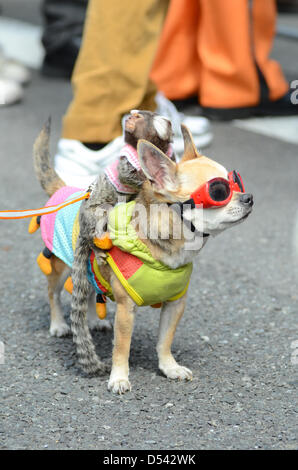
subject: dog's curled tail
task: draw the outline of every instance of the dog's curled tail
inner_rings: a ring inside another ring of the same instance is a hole
[[[88,299],[90,292],[90,286],[87,279],[86,266],[89,253],[89,247],[79,236],[76,247],[74,260],[72,268],[72,273],[73,287],[71,305],[71,328],[79,362],[85,372],[92,374],[106,371],[106,365],[100,361],[96,353],[92,338],[88,327],[87,320]]]
[[[52,196],[57,190],[66,185],[61,179],[55,171],[51,165],[51,161],[49,147],[51,124],[51,118],[49,117],[47,121],[44,125],[34,144],[33,151],[33,159],[35,172],[38,179],[42,187],[49,196]]]

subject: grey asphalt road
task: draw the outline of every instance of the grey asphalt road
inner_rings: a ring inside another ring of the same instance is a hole
[[[206,153],[230,169],[238,169],[242,175],[247,189],[254,194],[255,206],[253,213],[246,222],[209,241],[195,264],[186,311],[176,334],[172,351],[180,363],[192,369],[195,378],[189,383],[168,381],[158,370],[155,349],[158,326],[158,311],[148,308],[138,309],[130,356],[132,392],[120,397],[107,392],[108,376],[91,378],[82,374],[77,366],[72,338],[52,338],[49,334],[49,308],[47,300],[46,282],[35,261],[42,245],[39,233],[30,236],[27,231],[28,221],[0,221],[0,339],[5,345],[5,363],[0,366],[0,398],[1,402],[0,449],[297,449],[298,432],[297,417],[298,366],[293,345],[298,339],[297,310],[298,306],[297,279],[298,272],[293,249],[294,230],[298,208],[297,176],[298,172],[298,146],[238,129],[230,124],[216,124],[214,142]],[[61,118],[71,98],[70,86],[67,82],[45,79],[35,74],[23,104],[1,110],[0,121],[0,209],[38,208],[47,200],[34,176],[31,157],[33,141],[50,113],[53,121],[52,146],[53,153],[61,130]],[[112,355],[112,333],[95,332],[93,336],[99,356],[107,361]],[[286,60],[296,52],[295,44],[288,43]],[[69,322],[69,297],[64,294],[66,318]],[[283,41],[276,51],[287,49]],[[108,316],[113,319],[114,305]]]

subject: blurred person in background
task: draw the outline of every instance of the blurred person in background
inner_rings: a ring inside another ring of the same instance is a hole
[[[7,106],[12,105],[19,102],[23,99],[24,95],[23,87],[29,83],[31,79],[31,74],[29,70],[23,65],[17,61],[13,60],[6,56],[5,52],[0,43],[0,108]],[[1,4],[0,6],[0,14],[2,14]]]
[[[191,101],[200,105],[202,113],[211,119],[225,120],[258,116],[272,116],[298,114],[298,107],[292,104],[288,84],[278,63],[269,58],[275,35],[276,9],[275,0],[171,0],[158,51],[152,70],[151,77],[158,87],[169,99],[174,100],[179,109],[183,109]]]
[[[183,141],[180,128],[181,120],[187,125],[193,134],[196,145],[201,148],[209,144],[212,139],[209,122],[205,117],[187,117],[179,114],[175,107],[162,95],[158,93],[155,84],[150,80],[149,75],[156,52],[168,5],[168,0],[125,0],[114,2],[106,0],[89,0],[82,43],[72,76],[73,98],[63,120],[62,133],[55,158],[55,168],[60,177],[68,184],[84,187],[92,182],[102,168],[118,157],[123,145],[122,130],[122,117],[133,109],[145,109],[158,112],[171,120],[174,133],[174,146],[176,153],[183,149]]]
[[[259,115],[285,115],[297,113],[297,107],[290,102],[289,86],[278,63],[269,57],[275,35],[276,6],[274,0],[171,0],[165,24],[164,22],[169,2],[165,0],[124,0],[120,2],[112,2],[105,0],[90,0],[88,7],[82,43],[72,78],[74,95],[63,121],[62,134],[55,159],[55,168],[61,178],[69,184],[77,184],[78,179],[89,181],[118,154],[123,144],[121,118],[132,109],[147,109],[164,115],[172,121],[175,135],[174,142],[175,149],[179,153],[182,140],[179,131],[181,121],[188,125],[199,148],[209,144],[212,139],[209,121],[200,115],[188,117],[180,114],[170,100],[175,100],[181,111],[188,98],[200,104],[204,115],[212,119],[226,119],[243,118]]]
[[[88,0],[44,0],[42,4],[42,12],[44,23],[44,29],[42,38],[42,42],[45,51],[45,55],[42,67],[42,74],[46,76],[61,78],[70,78],[81,44],[86,11]]]
[[[277,0],[277,3],[278,11],[282,13],[298,13],[298,1],[296,0]]]

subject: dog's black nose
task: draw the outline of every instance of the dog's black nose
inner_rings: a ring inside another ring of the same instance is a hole
[[[244,193],[240,195],[240,201],[243,205],[251,207],[253,204],[253,195],[249,193]]]

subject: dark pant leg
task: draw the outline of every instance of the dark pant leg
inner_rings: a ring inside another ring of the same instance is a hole
[[[59,68],[62,76],[70,76],[75,61],[80,47],[88,0],[44,0],[42,6],[42,13],[44,20],[44,30],[42,38],[42,43],[46,53],[43,70],[46,74],[59,75]]]

